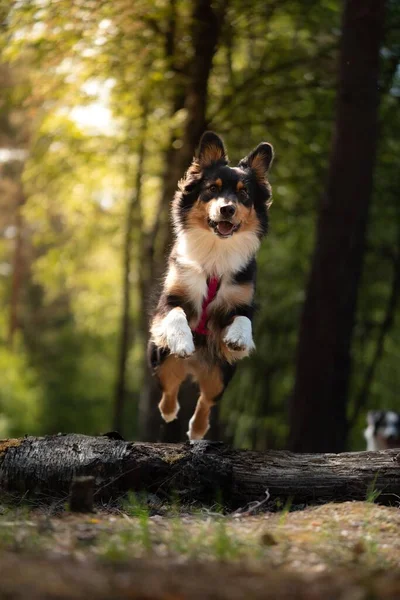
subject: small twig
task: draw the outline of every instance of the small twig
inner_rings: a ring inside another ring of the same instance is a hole
[[[236,518],[249,515],[258,509],[266,503],[270,498],[270,494],[267,488],[265,492],[266,498],[260,501],[253,501],[244,507],[238,509],[231,514],[231,517]]]

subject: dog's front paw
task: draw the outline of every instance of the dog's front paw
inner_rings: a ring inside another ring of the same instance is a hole
[[[171,353],[179,357],[184,358],[191,356],[194,352],[195,348],[192,335],[189,329],[189,334],[184,333],[175,334],[167,338],[167,342]]]
[[[252,328],[250,320],[246,317],[242,316],[236,316],[232,324],[227,327],[224,335],[223,340],[231,350],[238,351],[245,351],[249,354],[255,347],[255,345],[252,336]]]
[[[167,344],[171,353],[178,356],[178,357],[185,358],[193,354],[195,350],[192,333],[183,310],[179,309],[173,309],[165,319],[166,330],[165,335]]]

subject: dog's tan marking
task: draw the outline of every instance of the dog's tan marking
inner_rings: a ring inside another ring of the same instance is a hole
[[[251,167],[255,172],[257,178],[261,183],[266,181],[265,156],[261,152],[257,154],[256,154],[251,163]]]
[[[254,207],[249,208],[239,203],[237,210],[238,217],[241,222],[241,232],[251,232],[258,233],[260,228],[260,224]]]
[[[220,349],[220,353],[221,357],[227,361],[228,363],[233,364],[238,361],[250,355],[247,350],[234,350],[228,347],[228,345],[221,340]]]
[[[216,185],[221,188],[222,186],[222,180],[219,178],[217,178],[215,182]]]
[[[217,367],[212,367],[206,366],[200,363],[193,363],[193,369],[195,376],[199,383],[200,389],[200,396],[198,400],[194,414],[190,421],[188,435],[191,440],[198,440],[203,438],[209,428],[209,417],[211,408],[215,404],[215,400],[224,388],[221,375],[221,370]]]
[[[224,150],[221,146],[217,145],[207,145],[203,150],[201,155],[198,160],[201,166],[206,167],[210,165],[214,162],[216,162],[222,159],[228,160],[227,156],[225,155]]]
[[[188,227],[193,229],[198,228],[209,231],[208,221],[207,223],[208,216],[207,207],[205,203],[199,200],[193,205],[193,207],[189,212],[187,218],[187,223]]]
[[[163,391],[162,398],[158,406],[164,421],[169,422],[175,419],[179,411],[178,396],[179,387],[186,377],[187,375],[187,368],[184,360],[173,355],[170,355],[161,365],[157,372]]]
[[[243,182],[242,181],[238,181],[236,188],[238,192],[239,191],[243,189],[245,187]]]
[[[254,211],[253,207],[249,207],[245,206],[241,203],[238,203],[236,207],[236,212],[238,220],[242,223],[242,226],[247,223],[252,216],[252,212]]]
[[[221,310],[221,308],[226,309],[226,313],[236,306],[251,304],[254,294],[254,283],[236,284],[227,283],[229,284],[222,284],[215,300],[210,307],[210,313],[212,314],[213,309]]]

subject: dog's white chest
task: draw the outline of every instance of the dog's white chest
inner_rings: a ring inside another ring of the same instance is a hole
[[[225,240],[218,239],[214,233],[199,229],[181,233],[178,237],[177,241],[176,248],[180,263],[193,268],[198,274],[202,274],[204,278],[203,285],[206,285],[205,278],[212,276],[219,276],[217,277],[229,276],[233,273],[240,271],[256,253],[259,247],[260,241],[254,233],[248,232],[233,235],[232,238]]]
[[[188,292],[190,298],[198,314],[200,315],[202,308],[203,301],[207,294],[207,279],[205,273],[200,273],[194,269],[189,268],[185,268],[180,275],[182,282],[182,284]]]

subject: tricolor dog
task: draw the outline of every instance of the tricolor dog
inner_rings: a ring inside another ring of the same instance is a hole
[[[377,410],[373,411],[369,411],[367,415],[367,427],[364,431],[364,436],[367,442],[367,450],[381,450],[393,448],[400,448],[400,414],[393,411],[388,411]]]
[[[234,167],[229,166],[228,158],[222,139],[214,133],[206,132],[201,139],[197,155],[179,185],[172,204],[172,215],[175,237],[159,302],[152,318],[149,354],[151,366],[161,386],[163,392],[159,407],[163,419],[168,423],[176,418],[179,410],[178,393],[181,384],[189,374],[199,382],[200,393],[195,412],[189,423],[189,440],[201,440],[208,430],[210,409],[221,397],[235,371],[237,361],[249,355],[255,347],[252,335],[256,266],[255,257],[268,225],[268,211],[271,200],[271,189],[267,176],[273,157],[273,149],[269,143],[262,143]]]

